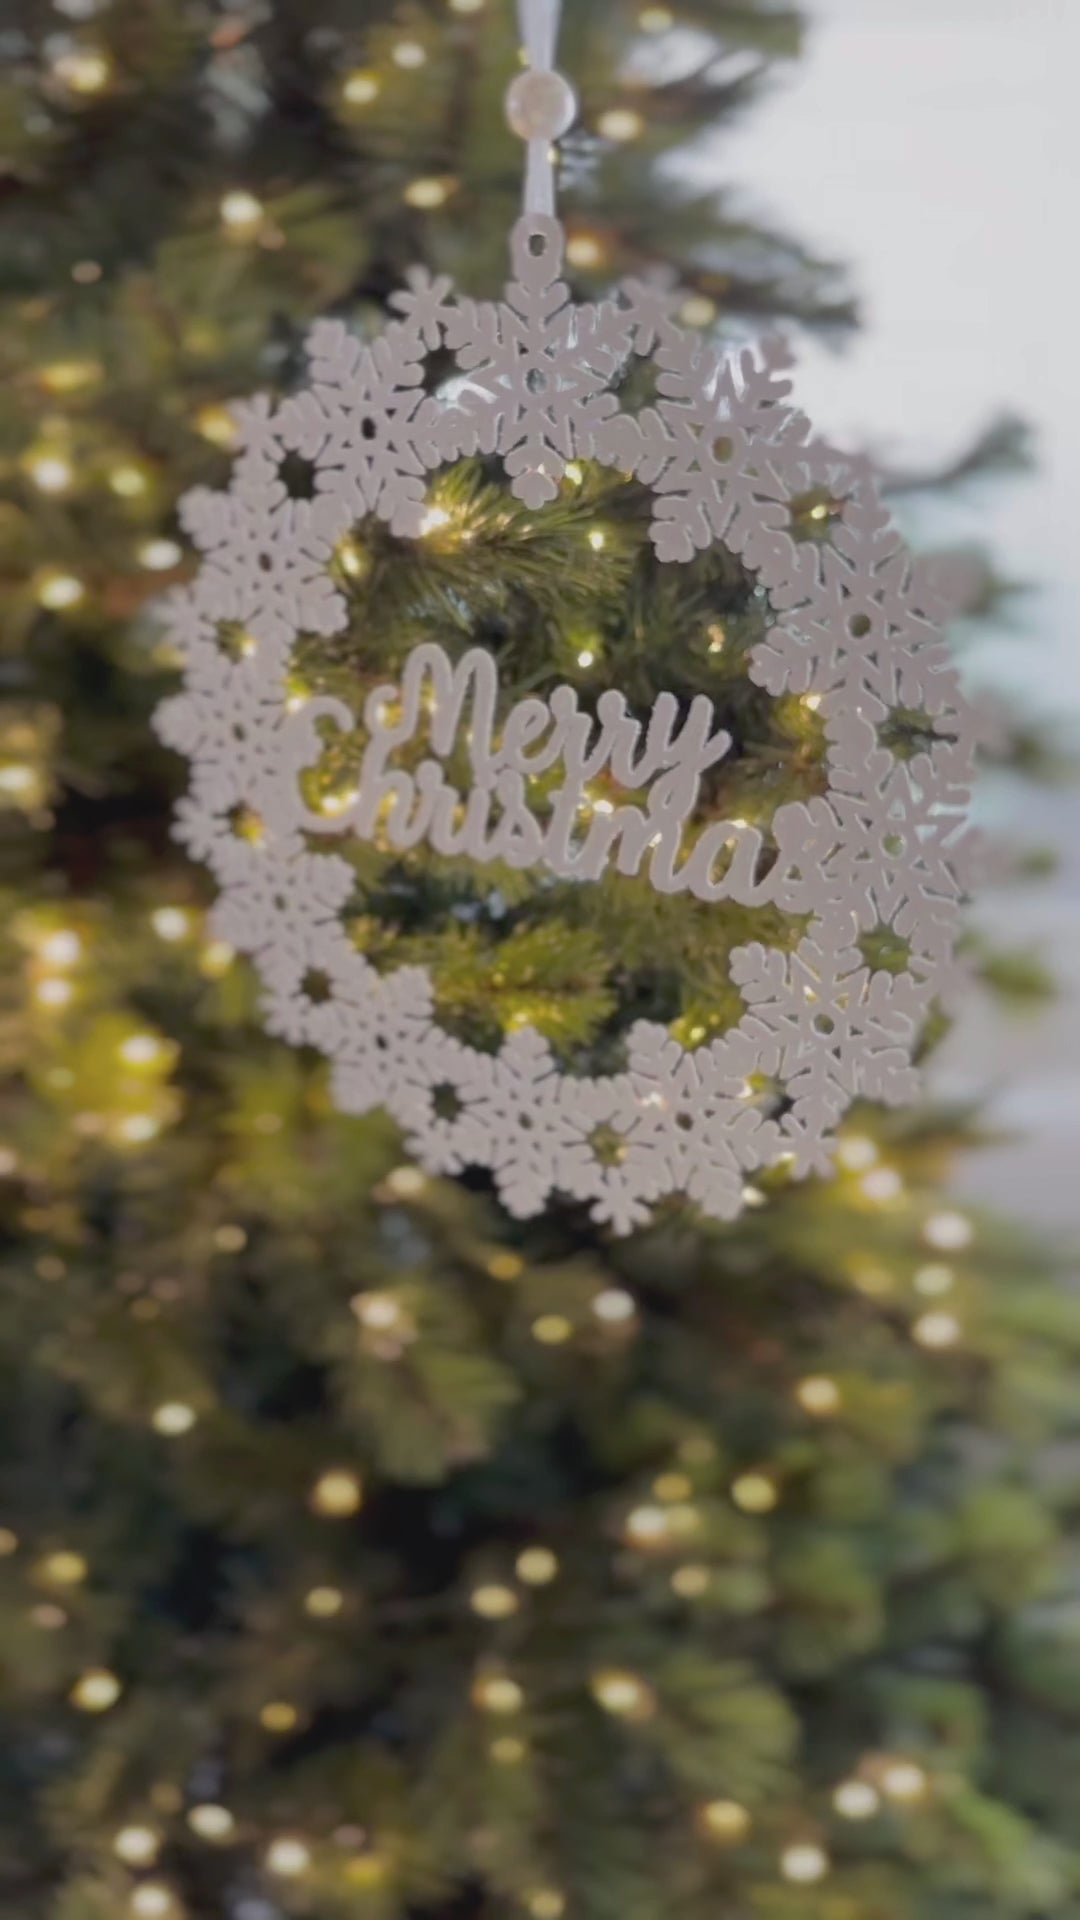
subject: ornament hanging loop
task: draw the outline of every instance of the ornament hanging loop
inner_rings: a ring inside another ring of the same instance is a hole
[[[526,216],[552,217],[555,211],[555,174],[553,144],[570,128],[577,114],[577,100],[572,86],[554,67],[561,0],[518,0],[519,27],[529,67],[512,81],[506,96],[507,117],[512,130],[527,143],[527,158],[524,207]]]

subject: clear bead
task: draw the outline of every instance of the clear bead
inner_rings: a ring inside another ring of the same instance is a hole
[[[507,118],[513,131],[526,141],[558,139],[573,123],[577,110],[577,103],[573,88],[563,76],[552,71],[529,70],[518,75],[508,90],[506,101]]]

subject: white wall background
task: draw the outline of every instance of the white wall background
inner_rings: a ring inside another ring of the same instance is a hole
[[[867,441],[894,456],[945,457],[1004,406],[1025,416],[1038,433],[1039,474],[970,489],[949,529],[992,543],[1004,571],[1035,586],[1014,610],[1010,628],[983,642],[973,663],[978,680],[1023,691],[1037,712],[1080,722],[1080,0],[805,0],[814,23],[809,52],[762,106],[708,154],[702,172],[740,187],[750,205],[784,221],[825,256],[850,261],[866,327],[841,356],[805,343],[796,392],[816,423],[842,441]],[[1057,843],[1063,864],[1052,885],[987,897],[980,917],[1013,944],[1040,944],[1067,987],[1053,1013],[1006,1021],[989,1005],[973,1005],[948,1047],[938,1080],[948,1091],[986,1089],[994,1119],[1021,1137],[970,1162],[962,1176],[969,1189],[1071,1226],[1080,1219],[1080,788],[1048,798],[1029,798],[1010,824],[1033,844]],[[987,811],[1015,808],[1015,796],[990,795]]]

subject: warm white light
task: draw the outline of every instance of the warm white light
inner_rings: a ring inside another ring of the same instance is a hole
[[[922,1236],[926,1244],[940,1251],[959,1251],[969,1246],[974,1236],[973,1223],[960,1213],[948,1211],[930,1216],[923,1225]]]
[[[678,316],[685,325],[695,328],[703,328],[710,325],[715,320],[717,313],[716,302],[706,295],[696,294],[688,297],[684,302]]]
[[[111,70],[110,63],[104,52],[89,48],[70,50],[59,55],[52,65],[52,73],[71,92],[87,95],[100,91],[107,85]]]
[[[888,1764],[881,1774],[881,1783],[886,1795],[901,1802],[912,1802],[922,1798],[926,1791],[928,1783],[924,1770],[915,1763],[907,1761],[895,1761]]]
[[[117,1136],[126,1143],[136,1145],[146,1144],[160,1134],[160,1121],[151,1113],[134,1113],[122,1117],[117,1126]]]
[[[930,1263],[918,1269],[914,1276],[914,1289],[925,1296],[936,1297],[949,1292],[954,1285],[955,1277],[952,1269],[945,1264]]]
[[[601,529],[592,529],[588,535],[588,544],[595,551],[600,551],[605,548],[607,540],[605,532]]]
[[[626,1536],[636,1545],[646,1547],[665,1544],[670,1536],[670,1518],[662,1507],[644,1505],[635,1509],[628,1515],[625,1525]]]
[[[515,1563],[516,1574],[523,1583],[530,1586],[542,1586],[548,1584],[556,1578],[559,1570],[559,1563],[555,1553],[542,1545],[523,1550]]]
[[[312,1618],[325,1619],[336,1617],[342,1610],[344,1603],[344,1596],[340,1589],[328,1586],[312,1588],[305,1597],[304,1604],[305,1610]]]
[[[119,1700],[122,1689],[117,1676],[107,1669],[97,1668],[89,1670],[80,1676],[71,1691],[70,1698],[73,1704],[82,1711],[94,1713],[107,1711]]]
[[[428,57],[424,47],[418,42],[410,40],[402,40],[393,47],[391,56],[395,64],[403,70],[415,70],[425,65]]]
[[[48,611],[63,611],[78,605],[85,596],[85,585],[76,575],[59,572],[47,575],[38,585],[37,598],[40,605]]]
[[[169,942],[176,942],[186,937],[190,932],[192,923],[190,913],[180,908],[167,906],[154,910],[151,916],[151,924],[158,937]]]
[[[734,1800],[719,1799],[708,1803],[700,1809],[699,1819],[704,1830],[709,1837],[724,1844],[735,1844],[747,1835],[751,1826],[751,1817],[746,1808]]]
[[[596,656],[594,652],[587,648],[580,651],[577,656],[577,664],[584,669],[589,668],[595,662]]]
[[[943,1350],[956,1344],[960,1338],[962,1329],[960,1323],[955,1316],[947,1312],[935,1311],[921,1316],[915,1323],[913,1329],[914,1338],[923,1346],[932,1350]]]
[[[159,1835],[151,1828],[138,1825],[132,1825],[120,1829],[114,1838],[113,1851],[125,1864],[140,1867],[154,1863],[160,1849]]]
[[[451,516],[446,510],[433,504],[427,508],[421,518],[420,525],[420,534],[427,535],[438,530],[449,524]]]
[[[69,1004],[73,997],[73,987],[67,979],[50,977],[38,981],[34,988],[34,998],[41,1006],[51,1009],[59,1009]]]
[[[606,1288],[594,1298],[591,1309],[595,1317],[605,1323],[611,1325],[624,1324],[635,1317],[636,1307],[634,1300],[630,1293],[620,1288]]]
[[[209,1840],[222,1840],[232,1833],[235,1827],[234,1817],[227,1808],[214,1804],[204,1804],[193,1807],[188,1814],[188,1823],[192,1830],[201,1838]]]
[[[27,470],[33,482],[41,492],[56,494],[64,492],[71,484],[74,476],[72,467],[67,460],[59,456],[42,455],[30,461]]]
[[[36,785],[36,776],[33,768],[23,763],[11,763],[0,768],[0,791],[15,795],[31,791]]]
[[[800,1381],[796,1389],[796,1397],[800,1405],[808,1412],[817,1416],[826,1416],[836,1412],[839,1408],[841,1401],[840,1393],[835,1381],[825,1376],[811,1376]]]
[[[161,1882],[145,1882],[134,1890],[129,1903],[130,1911],[139,1920],[165,1920],[175,1912],[175,1906],[171,1890]]]
[[[194,1409],[185,1403],[177,1402],[169,1402],[159,1405],[154,1411],[151,1418],[151,1424],[157,1432],[167,1437],[179,1437],[190,1431],[196,1423],[197,1416]]]
[[[670,30],[674,23],[674,15],[667,6],[646,6],[639,16],[639,25],[644,32],[653,33],[662,33]]]
[[[437,177],[428,176],[415,179],[406,186],[403,197],[408,205],[421,210],[432,210],[443,206],[450,196],[451,187],[448,182]]]
[[[602,1670],[591,1677],[590,1686],[594,1698],[604,1711],[618,1717],[637,1719],[647,1717],[654,1705],[654,1697],[648,1685],[634,1673],[618,1670]]]
[[[475,1588],[470,1596],[470,1606],[475,1613],[482,1618],[493,1620],[508,1618],[518,1611],[520,1604],[517,1594],[509,1587],[494,1583],[489,1583]]]
[[[238,230],[252,227],[261,221],[264,211],[262,203],[249,191],[241,189],[229,190],[222,198],[219,209],[221,218],[225,226]]]
[[[164,537],[149,539],[141,545],[138,552],[138,557],[143,567],[151,571],[167,571],[177,565],[182,558],[182,549],[175,541]]]
[[[603,138],[616,142],[625,143],[638,138],[644,129],[645,123],[642,115],[633,109],[623,108],[613,108],[603,113],[597,123],[598,130]]]
[[[867,1198],[876,1203],[886,1203],[899,1197],[903,1189],[902,1178],[896,1169],[882,1166],[872,1168],[863,1178],[860,1184],[862,1191]]]
[[[879,1157],[878,1149],[875,1142],[867,1136],[859,1135],[846,1135],[841,1138],[836,1149],[836,1159],[839,1165],[849,1172],[863,1172],[875,1165]]]
[[[310,1504],[317,1513],[326,1518],[343,1518],[352,1516],[361,1509],[363,1498],[362,1484],[358,1476],[347,1469],[330,1469],[316,1481],[310,1496]]]
[[[273,1841],[268,1848],[265,1857],[267,1868],[280,1877],[295,1877],[305,1872],[312,1862],[309,1848],[298,1838],[282,1836]]]
[[[869,1782],[853,1779],[842,1783],[834,1790],[833,1803],[837,1812],[845,1819],[862,1820],[873,1816],[880,1806],[880,1795]]]
[[[41,942],[38,950],[43,960],[53,967],[70,967],[77,963],[82,953],[82,943],[78,933],[70,929],[58,929],[45,937]]]
[[[349,105],[367,105],[377,98],[380,91],[380,83],[377,76],[368,70],[359,69],[349,74],[344,81],[342,91],[344,98]]]
[[[763,1474],[750,1472],[739,1476],[732,1485],[731,1494],[733,1501],[742,1511],[759,1514],[770,1511],[777,1505],[778,1495],[775,1483]]]
[[[573,1325],[565,1316],[557,1314],[540,1315],[533,1323],[531,1330],[533,1338],[542,1345],[555,1346],[562,1344],[571,1339],[573,1332]]]
[[[135,498],[146,492],[148,484],[146,476],[141,469],[131,464],[121,464],[111,470],[109,477],[109,487],[121,498]]]
[[[812,1884],[823,1878],[828,1870],[828,1858],[821,1846],[811,1843],[801,1843],[786,1848],[780,1857],[780,1868],[785,1879],[798,1884]]]
[[[152,1033],[140,1033],[129,1036],[120,1046],[120,1056],[127,1065],[150,1065],[160,1058],[163,1051],[162,1043]]]

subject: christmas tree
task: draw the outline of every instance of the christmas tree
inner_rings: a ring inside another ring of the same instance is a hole
[[[255,977],[210,925],[213,888],[169,836],[184,769],[155,739],[150,716],[176,675],[153,602],[193,569],[175,514],[183,491],[226,478],[241,395],[291,389],[310,322],[328,314],[370,334],[416,260],[477,296],[498,290],[520,198],[520,151],[503,118],[517,35],[502,0],[356,6],[289,0],[249,8],[170,0],[67,4],[4,29],[1,342],[8,400],[0,459],[0,581],[8,698],[0,723],[8,999],[2,1156],[4,1461],[0,1505],[3,1742],[0,1883],[11,1920],[398,1920],[712,1920],[949,1920],[1080,1915],[1080,1688],[1067,1527],[1077,1502],[1075,1382],[1080,1316],[1044,1252],[953,1205],[942,1185],[970,1115],[864,1106],[843,1124],[835,1181],[766,1173],[729,1225],[675,1199],[622,1239],[567,1200],[517,1222],[483,1174],[425,1176],[389,1119],[339,1113],[322,1062],[264,1032]],[[813,697],[768,698],[746,672],[769,613],[745,568],[720,548],[679,569],[656,565],[641,486],[586,462],[535,510],[481,457],[439,474],[418,543],[361,522],[334,555],[350,625],[316,673],[360,703],[421,639],[494,650],[508,701],[567,679],[586,701],[617,685],[643,714],[663,690],[707,695],[740,744],[709,804],[750,819],[822,791],[824,738]],[[830,265],[679,183],[678,153],[749,103],[774,61],[798,51],[799,20],[761,0],[577,1],[560,52],[582,101],[560,168],[570,267],[584,296],[664,262],[678,274],[684,320],[735,344],[782,320],[842,333],[853,317]],[[696,1047],[739,1015],[728,956],[751,935],[746,912],[658,896],[643,880],[542,888],[535,876],[358,843],[349,936],[376,968],[427,967],[446,1029],[481,1045],[533,1029],[567,1066],[611,1059],[641,1017]],[[827,539],[838,506],[819,488],[801,502],[805,537]],[[898,960],[885,932],[866,957],[885,970]],[[327,755],[323,800],[351,774]]]

